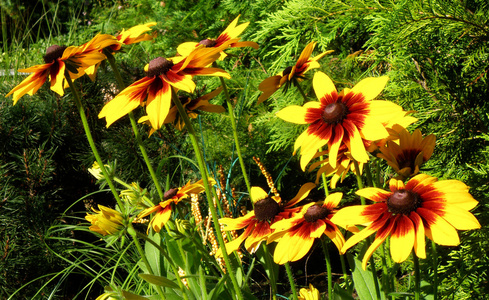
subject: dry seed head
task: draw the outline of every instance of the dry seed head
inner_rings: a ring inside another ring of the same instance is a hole
[[[255,157],[253,157],[253,158],[255,162],[259,167],[262,173],[265,177],[267,181],[268,186],[270,187],[271,191],[275,196],[279,197],[281,195],[279,195],[277,190],[274,185],[272,176],[267,171],[263,164],[261,162],[259,158]]]
[[[179,266],[178,273],[180,277],[182,277],[186,276],[186,274],[184,270],[180,267]],[[188,283],[186,278],[182,278],[181,280],[184,285],[188,288]]]

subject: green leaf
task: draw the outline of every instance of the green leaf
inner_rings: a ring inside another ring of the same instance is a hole
[[[122,296],[123,294],[124,299],[129,300],[147,300],[148,298],[137,295],[127,291],[122,291]]]
[[[161,265],[161,254],[158,248],[151,244],[150,242],[146,241],[145,246],[145,254],[149,264],[155,276],[156,275],[160,275],[158,276],[165,275],[160,271],[162,270]],[[148,234],[148,238],[152,240],[157,244],[161,246],[161,237],[159,233],[153,233],[155,232]]]
[[[355,256],[350,255],[352,254],[346,254],[349,263],[352,270],[352,276],[354,283],[355,288],[360,299],[363,300],[376,300],[377,296],[373,276],[377,276],[370,270],[363,271],[362,266],[362,262]],[[381,299],[385,299],[384,293],[380,293]],[[379,290],[381,290],[380,283],[379,281]]]
[[[331,298],[330,296],[330,299],[335,300],[354,300],[353,295],[352,297],[352,292],[342,288],[342,287],[337,284],[336,283],[333,289],[333,294]]]
[[[174,282],[164,277],[148,274],[138,274],[139,278],[140,277],[149,283],[159,286],[167,287],[175,289],[180,289],[180,287]]]

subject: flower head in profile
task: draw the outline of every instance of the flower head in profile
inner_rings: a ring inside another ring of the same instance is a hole
[[[208,38],[201,41],[199,43],[195,42],[189,42],[183,43],[178,46],[177,51],[180,55],[185,56],[192,52],[196,47],[203,46],[207,48],[214,48],[221,47],[224,45],[228,45],[221,50],[219,60],[223,60],[227,55],[223,50],[227,48],[244,47],[250,46],[256,49],[259,47],[257,43],[249,41],[245,41],[241,42],[239,36],[245,29],[249,24],[249,22],[243,23],[237,26],[239,16],[234,19],[222,33],[215,39]]]
[[[274,259],[275,263],[280,264],[299,260],[307,254],[311,248],[315,239],[320,238],[324,234],[330,238],[340,251],[345,241],[341,232],[334,223],[330,220],[335,212],[335,209],[338,205],[342,197],[342,193],[335,193],[328,196],[323,203],[310,203],[303,206],[299,212],[290,218],[281,220],[271,225],[271,229],[275,229],[275,232],[268,238],[267,243],[278,240],[274,255]]]
[[[331,53],[332,50],[324,52],[312,58],[310,57],[317,43],[315,42],[311,42],[305,47],[295,65],[287,67],[287,68],[277,75],[268,78],[262,81],[259,86],[259,90],[263,92],[259,97],[257,104],[259,104],[269,98],[274,93],[284,85],[286,91],[294,79],[301,80],[304,78],[304,74],[310,70],[320,67],[318,60],[327,54]]]
[[[331,79],[325,74],[317,71],[312,82],[318,101],[309,101],[302,106],[294,105],[286,107],[278,112],[277,116],[286,121],[298,124],[309,124],[308,128],[297,138],[294,147],[294,153],[300,148],[300,163],[303,170],[321,147],[328,145],[329,163],[335,168],[339,151],[343,144],[347,147],[353,159],[361,163],[366,163],[369,158],[365,145],[365,141],[374,141],[386,138],[389,134],[384,124],[400,111],[403,111],[401,107],[389,101],[373,100],[383,89],[388,79],[386,76],[375,78],[367,78],[361,81],[351,89],[345,88],[342,92],[338,93]]]
[[[311,284],[309,284],[309,288],[301,288],[299,292],[298,299],[299,300],[319,300],[320,298],[320,294],[318,290]]]
[[[163,228],[165,224],[169,219],[171,215],[172,209],[172,204],[177,204],[181,201],[188,198],[193,194],[197,194],[201,193],[206,190],[203,184],[203,180],[202,179],[192,184],[191,184],[189,180],[185,186],[171,189],[165,192],[163,201],[156,205],[143,210],[137,215],[138,219],[143,218],[153,213],[155,213],[151,220],[149,224],[148,231],[151,226],[155,232],[159,232]],[[214,179],[210,178],[208,179],[212,186],[216,183]]]
[[[199,112],[207,112],[220,113],[225,112],[225,108],[220,105],[211,104],[209,101],[216,96],[222,91],[222,87],[220,87],[215,90],[209,93],[199,97],[192,99],[188,96],[180,95],[179,98],[183,106],[186,110],[187,114],[189,118],[194,119],[199,115]],[[179,130],[183,130],[185,126],[184,122],[179,115],[177,107],[173,104],[164,122],[166,124],[173,123],[175,127]],[[147,123],[149,124],[149,120],[147,116],[144,116],[139,119],[138,123]],[[154,132],[154,128],[150,131],[150,135]]]
[[[108,235],[112,235],[120,231],[124,228],[124,220],[120,212],[102,205],[98,205],[99,210],[97,210],[92,207],[92,209],[96,214],[87,214],[84,218],[92,224],[89,228],[89,230],[96,232],[104,236]]]
[[[154,22],[143,24],[132,27],[127,30],[123,30],[120,34],[114,37],[114,42],[99,50],[108,56],[109,56],[121,50],[123,45],[128,45],[136,43],[143,41],[151,40],[153,37],[153,35],[147,34],[144,32],[150,31],[152,26],[154,26],[158,23]],[[86,69],[86,73],[90,78],[93,82],[95,79],[97,70],[100,64],[98,63],[93,65]]]
[[[255,186],[251,188],[251,199],[254,204],[254,210],[248,212],[245,216],[237,218],[223,218],[218,221],[224,225],[223,231],[228,231],[244,229],[244,232],[237,238],[230,242],[226,243],[226,251],[229,254],[238,249],[243,242],[245,247],[250,253],[254,253],[258,248],[262,241],[265,241],[275,230],[270,226],[281,220],[290,218],[301,209],[299,208],[292,208],[292,206],[304,199],[315,186],[313,183],[306,183],[300,189],[296,196],[286,203],[282,203],[282,199],[278,193],[270,197],[262,188]],[[218,257],[222,255],[222,249],[219,249],[216,254]]]
[[[47,48],[46,53],[43,58],[45,63],[41,65],[37,65],[26,69],[18,70],[21,72],[32,73],[6,95],[7,97],[13,94],[14,106],[20,98],[26,94],[31,95],[35,94],[38,90],[46,81],[50,80],[50,89],[57,93],[58,95],[63,96],[64,92],[66,76],[68,74],[72,80],[80,77],[84,75],[87,68],[98,63],[106,58],[104,54],[100,52],[101,49],[117,41],[110,35],[99,34],[90,41],[80,46],[65,46],[53,45]]]
[[[376,202],[370,205],[359,205],[342,208],[332,217],[332,222],[340,226],[366,224],[365,228],[347,240],[342,248],[343,252],[374,233],[376,233],[375,239],[364,255],[362,266],[366,270],[366,264],[373,253],[390,235],[390,253],[395,262],[400,263],[407,259],[413,249],[415,254],[421,258],[426,258],[425,241],[425,236],[438,244],[448,246],[457,246],[460,242],[457,230],[467,230],[480,228],[479,222],[469,211],[479,203],[469,194],[467,185],[457,180],[447,180],[439,181],[435,178],[424,174],[420,174],[410,179],[405,185],[402,180],[390,179],[390,192],[377,188],[367,188],[359,190],[356,194]]]
[[[168,59],[160,57],[154,59],[146,66],[147,76],[135,82],[121,92],[109,102],[105,105],[99,114],[99,118],[106,118],[107,123],[107,127],[120,118],[140,106],[144,106],[150,123],[154,130],[158,130],[164,123],[169,113],[172,99],[172,87],[176,89],[192,93],[195,88],[195,84],[192,79],[194,75],[221,76],[230,78],[229,73],[217,68],[206,68],[218,58],[220,49],[197,48],[186,57],[176,57]]]
[[[379,148],[380,152],[377,156],[387,161],[387,164],[393,168],[397,173],[405,178],[413,176],[419,173],[421,165],[431,157],[435,146],[435,135],[431,134],[423,138],[420,130],[416,129],[411,135],[405,128],[399,127],[399,140],[395,141],[387,141],[385,146]]]

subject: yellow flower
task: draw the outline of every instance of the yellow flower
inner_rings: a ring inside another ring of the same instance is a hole
[[[274,231],[271,225],[283,219],[288,219],[300,210],[300,208],[290,208],[294,205],[304,199],[315,186],[313,183],[306,183],[300,189],[296,196],[285,204],[283,204],[280,195],[269,196],[264,190],[256,186],[251,188],[251,198],[254,203],[254,210],[242,217],[236,218],[223,218],[218,221],[225,226],[222,230],[227,231],[246,229],[239,237],[230,242],[226,243],[225,247],[228,254],[238,249],[245,240],[245,248],[251,253],[255,252],[263,240],[264,242]],[[222,255],[222,249],[219,249],[216,254],[218,257]]]
[[[324,52],[310,59],[310,57],[317,43],[315,42],[311,42],[305,47],[295,65],[287,68],[283,71],[277,75],[268,78],[261,82],[259,86],[259,90],[263,92],[262,95],[259,96],[257,104],[259,104],[267,99],[281,87],[285,84],[286,85],[285,89],[287,89],[294,79],[301,80],[306,72],[312,69],[318,68],[320,67],[318,60],[327,54],[331,53],[332,50]]]
[[[393,168],[397,173],[405,178],[413,176],[419,173],[421,165],[431,157],[435,146],[435,135],[431,134],[423,138],[420,130],[416,129],[411,135],[405,128],[398,126],[399,134],[399,141],[387,141],[387,144],[383,147],[379,148],[380,152],[377,156],[387,161],[387,164]]]
[[[92,166],[93,167],[88,169],[89,173],[93,175],[97,180],[104,178],[104,176],[101,169],[99,164],[95,161]],[[105,166],[107,171],[110,172],[110,166],[108,165],[103,165]]]
[[[278,264],[283,264],[289,262],[296,261],[304,257],[310,250],[316,238],[321,238],[323,233],[331,239],[340,251],[345,241],[341,232],[334,223],[330,220],[335,213],[335,209],[338,205],[342,197],[342,193],[333,193],[327,197],[323,203],[310,203],[303,206],[297,214],[289,218],[281,220],[271,225],[271,229],[275,229],[275,232],[268,237],[267,244],[278,240],[274,255],[274,262]]]
[[[96,232],[104,236],[114,234],[120,231],[123,227],[124,221],[121,213],[115,210],[102,205],[98,205],[99,211],[98,211],[92,207],[92,209],[96,214],[87,214],[84,218],[92,224],[89,228],[89,230]]]
[[[152,207],[147,208],[138,214],[137,218],[140,219],[153,213],[155,213],[151,220],[149,224],[148,231],[151,226],[155,232],[159,232],[163,228],[165,224],[169,219],[171,215],[172,208],[171,204],[177,204],[181,201],[190,197],[191,194],[197,194],[201,193],[206,190],[203,184],[203,180],[202,179],[190,185],[190,180],[185,186],[168,190],[164,196],[164,200],[158,204]],[[209,182],[212,186],[216,184],[215,179],[209,178]]]
[[[99,50],[102,51],[100,52],[107,51],[112,54],[122,49],[122,45],[128,45],[143,41],[151,40],[154,36],[144,33],[151,30],[150,26],[154,26],[158,23],[152,22],[141,25],[137,25],[127,30],[123,30],[120,34],[116,36],[114,42]],[[96,64],[91,66],[85,70],[86,73],[90,78],[93,82],[95,79],[97,70],[100,64],[101,63]],[[109,55],[107,52],[105,54]]]
[[[196,47],[203,46],[209,48],[213,48],[220,47],[227,43],[228,45],[223,50],[229,47],[233,48],[236,47],[244,47],[249,46],[258,49],[258,44],[254,42],[248,41],[240,42],[238,37],[250,23],[248,22],[238,25],[237,24],[239,16],[234,19],[226,29],[219,35],[217,39],[212,39],[208,38],[203,40],[198,43],[194,42],[189,42],[183,43],[177,47],[177,51],[180,55],[185,56],[192,52]],[[224,51],[221,50],[219,60],[223,60],[227,55]]]
[[[168,59],[161,57],[152,60],[146,67],[147,76],[135,82],[118,94],[118,95],[105,105],[99,114],[99,118],[106,118],[107,123],[107,127],[120,118],[140,106],[145,106],[148,119],[154,130],[158,130],[163,124],[169,113],[172,99],[172,87],[191,93],[195,90],[195,84],[192,80],[194,75],[221,76],[230,78],[229,74],[222,70],[217,68],[208,68],[206,67],[216,60],[219,54],[220,48],[198,48],[186,57],[176,57]]]
[[[35,66],[25,69],[19,70],[19,72],[32,73],[18,85],[11,90],[6,96],[7,97],[13,94],[14,106],[20,98],[26,94],[33,95],[48,79],[50,82],[50,88],[60,96],[64,96],[65,78],[67,72],[72,80],[80,77],[85,74],[85,70],[89,67],[98,63],[107,57],[99,51],[107,46],[118,42],[113,36],[98,34],[89,42],[77,47],[73,46],[68,47],[64,46],[54,45],[47,48],[44,60],[45,64]]]
[[[301,290],[299,292],[298,300],[317,300],[321,299],[319,297],[320,295],[318,290],[311,284],[309,284],[309,289],[303,288],[301,288]]]
[[[313,79],[313,86],[319,101],[309,101],[302,106],[294,105],[286,107],[278,112],[277,116],[286,121],[298,124],[309,124],[308,128],[297,138],[294,147],[294,153],[300,148],[300,163],[303,170],[321,147],[328,145],[329,162],[335,169],[339,152],[342,145],[346,146],[354,160],[365,164],[369,158],[365,145],[365,141],[374,141],[386,138],[389,134],[383,123],[388,121],[402,110],[400,106],[388,101],[373,100],[382,91],[389,77],[367,78],[361,81],[351,89],[345,88],[342,92],[338,93],[331,79],[325,74],[317,71]]]
[[[344,227],[351,225],[366,225],[368,226],[348,239],[342,249],[343,253],[351,247],[376,232],[375,239],[365,253],[362,264],[363,269],[366,269],[366,264],[373,253],[390,235],[390,253],[395,262],[400,263],[407,259],[413,249],[415,254],[420,258],[426,258],[425,241],[425,236],[440,245],[457,246],[460,242],[457,230],[467,230],[480,228],[479,222],[469,211],[479,203],[469,194],[467,185],[457,180],[449,180],[439,181],[435,178],[424,174],[420,174],[410,179],[405,185],[402,180],[390,179],[390,192],[377,188],[366,188],[359,190],[356,194],[376,202],[370,205],[358,205],[346,207],[338,211],[331,220],[335,224]]]

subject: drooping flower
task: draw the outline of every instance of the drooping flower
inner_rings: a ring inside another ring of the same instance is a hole
[[[332,80],[325,74],[317,71],[313,79],[313,86],[319,101],[309,101],[302,106],[294,105],[286,107],[278,112],[277,116],[286,121],[298,124],[309,124],[308,128],[297,138],[294,147],[294,153],[300,148],[300,163],[303,170],[321,147],[327,145],[329,150],[329,163],[336,168],[337,157],[341,146],[346,145],[355,161],[366,163],[369,157],[364,145],[365,141],[374,141],[386,138],[389,134],[383,124],[401,111],[401,107],[389,101],[373,100],[382,90],[388,80],[387,76],[363,79],[351,89],[346,88],[338,94]]]
[[[199,43],[195,42],[186,42],[181,44],[177,47],[177,51],[180,55],[185,56],[189,55],[196,47],[203,46],[209,48],[216,48],[221,46],[227,43],[229,45],[221,50],[219,60],[223,60],[227,55],[223,50],[229,47],[231,48],[240,47],[252,47],[256,49],[259,47],[257,43],[249,41],[240,42],[238,37],[245,29],[249,24],[249,22],[243,23],[237,26],[239,16],[234,19],[222,33],[215,39],[208,38],[201,41]]]
[[[310,203],[302,206],[300,212],[290,218],[281,220],[271,225],[271,229],[275,229],[275,232],[268,237],[267,244],[278,240],[274,254],[274,259],[275,263],[280,264],[299,260],[307,254],[311,248],[315,239],[320,238],[324,234],[331,239],[340,251],[345,241],[341,232],[334,223],[330,220],[335,212],[335,209],[338,205],[342,197],[342,193],[333,193],[327,197],[323,203]]]
[[[126,30],[122,30],[120,34],[116,36],[114,42],[99,50],[108,56],[112,54],[121,50],[123,45],[128,45],[136,43],[143,41],[151,40],[154,36],[144,33],[151,30],[151,27],[156,25],[156,22],[152,22],[144,24],[137,25]],[[95,80],[95,76],[100,63],[98,63],[93,65],[86,69],[86,73],[90,78],[93,82]]]
[[[181,201],[188,198],[193,194],[197,194],[201,193],[206,190],[203,184],[203,180],[202,179],[192,184],[191,184],[189,180],[185,186],[171,189],[165,192],[163,201],[156,205],[145,209],[138,214],[137,218],[140,219],[145,217],[153,213],[156,213],[151,219],[148,229],[148,231],[151,226],[155,232],[159,232],[163,228],[165,224],[169,219],[171,215],[172,209],[172,203],[176,205]],[[216,184],[215,179],[209,178],[209,183],[212,185]]]
[[[45,64],[35,66],[25,69],[19,70],[19,72],[32,73],[18,85],[11,90],[6,96],[7,97],[13,94],[14,106],[20,98],[26,94],[33,95],[48,79],[50,82],[50,88],[60,96],[64,95],[66,73],[73,80],[84,75],[87,68],[98,63],[107,57],[99,50],[117,41],[113,36],[101,34],[98,34],[90,41],[80,46],[65,46],[53,45],[47,48],[44,58]]]
[[[387,161],[387,164],[393,168],[397,173],[405,178],[418,174],[420,170],[420,166],[430,158],[433,152],[435,145],[435,135],[431,134],[423,138],[420,130],[416,129],[411,135],[405,128],[398,126],[399,134],[399,141],[387,141],[387,144],[383,147],[379,148],[380,152],[377,156]]]
[[[96,214],[87,214],[84,218],[92,224],[89,228],[89,230],[96,232],[104,236],[114,234],[118,232],[123,229],[124,220],[120,212],[102,205],[98,205],[99,210],[98,211],[92,207],[92,209]]]
[[[309,288],[301,288],[299,292],[298,300],[319,300],[320,298],[320,294],[318,290],[311,284],[309,284]]]
[[[220,48],[198,48],[186,57],[176,57],[168,59],[161,57],[152,60],[146,67],[147,76],[135,82],[121,92],[109,102],[105,105],[99,114],[99,118],[106,118],[107,123],[107,127],[120,118],[140,106],[145,106],[148,119],[153,129],[157,130],[162,126],[170,110],[172,95],[172,87],[181,90],[192,93],[195,88],[195,84],[192,79],[195,75],[219,76],[230,78],[229,74],[223,70],[216,68],[208,68],[206,67],[216,60],[219,55]]]
[[[304,74],[310,70],[320,67],[318,60],[327,54],[333,52],[332,50],[324,52],[310,59],[310,57],[317,43],[315,42],[311,42],[305,47],[295,65],[287,67],[286,69],[277,75],[268,78],[262,81],[259,86],[259,90],[263,92],[259,97],[257,104],[259,104],[267,99],[274,93],[284,85],[286,90],[294,79],[301,80],[304,78]]]
[[[179,98],[186,111],[189,118],[193,119],[197,118],[199,112],[201,111],[219,113],[224,112],[225,108],[222,106],[209,103],[209,99],[210,100],[218,95],[222,91],[222,87],[220,87],[215,90],[209,93],[199,97],[192,99],[189,97],[180,95]],[[184,122],[179,115],[177,107],[174,104],[170,109],[170,110],[164,122],[166,124],[173,123],[175,127],[179,130],[183,130],[185,126]],[[149,120],[147,116],[144,116],[138,120],[139,123],[147,123],[149,124]],[[150,136],[154,131],[155,130],[150,130]]]
[[[292,208],[292,206],[304,199],[315,186],[313,183],[306,183],[300,189],[296,196],[286,203],[282,203],[282,199],[278,193],[270,197],[262,188],[255,186],[251,188],[251,199],[254,203],[254,210],[248,212],[245,216],[237,218],[223,218],[218,221],[224,225],[223,231],[228,231],[244,229],[244,232],[237,238],[230,242],[226,243],[226,251],[229,254],[238,249],[244,240],[245,248],[251,253],[255,252],[263,240],[264,242],[275,230],[270,226],[283,219],[287,219],[291,217],[301,209],[299,208]],[[218,257],[222,255],[222,249],[219,249],[216,254]]]
[[[390,236],[390,253],[395,262],[400,263],[407,259],[413,249],[415,254],[420,258],[426,258],[425,241],[425,235],[437,244],[448,246],[457,246],[460,242],[457,230],[467,230],[480,228],[479,222],[469,211],[479,203],[468,193],[468,188],[464,183],[457,180],[447,180],[439,181],[435,178],[424,174],[420,174],[410,179],[405,185],[402,180],[390,179],[390,192],[377,188],[367,188],[359,190],[356,194],[376,202],[370,205],[359,205],[342,208],[332,217],[332,222],[342,227],[361,224],[368,226],[347,240],[342,248],[343,252],[374,233],[376,233],[375,239],[365,253],[362,264],[364,270],[373,252]]]

